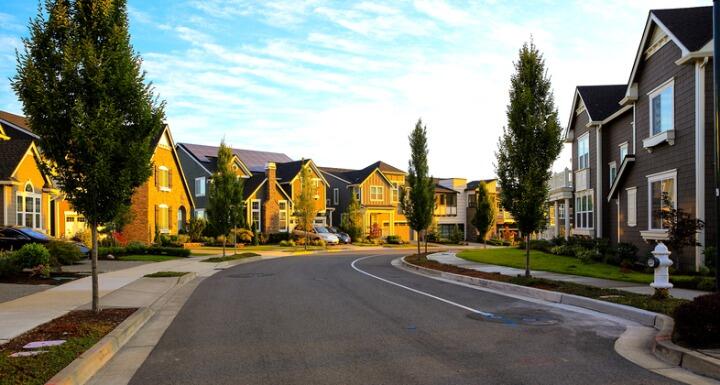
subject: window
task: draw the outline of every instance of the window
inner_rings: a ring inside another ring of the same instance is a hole
[[[648,94],[650,99],[649,107],[650,121],[650,134],[651,136],[674,129],[674,81],[670,79],[670,81]]]
[[[617,175],[617,166],[615,161],[609,163],[609,185],[612,185]]]
[[[169,209],[167,205],[162,204],[162,205],[157,206],[156,213],[156,226],[161,233],[165,233],[169,232]]]
[[[384,188],[381,186],[371,186],[370,189],[370,200],[373,201],[382,201],[383,199],[384,192]]]
[[[587,133],[578,138],[577,156],[578,158],[578,169],[583,169],[589,167],[589,134]]]
[[[34,192],[33,184],[27,183],[23,192],[18,192],[16,198],[16,208],[17,220],[16,225],[24,227],[28,227],[38,229],[42,227],[41,218],[41,209],[42,205],[41,200],[41,195]]]
[[[575,227],[582,229],[593,229],[593,196],[591,192],[581,195],[576,196],[576,207],[575,205],[576,218]]]
[[[206,192],[205,193],[206,185],[206,178],[204,177],[197,177],[199,178],[195,178],[195,196],[197,197],[201,197],[205,196]]]
[[[392,202],[399,202],[399,196],[400,198],[399,189],[399,183],[395,182],[392,183],[393,186],[391,192],[391,198]]]
[[[633,227],[637,225],[637,188],[634,187],[626,189],[627,193],[627,224],[629,227]]]
[[[468,207],[473,208],[477,207],[477,196],[475,192],[470,192],[472,193],[468,194]]]
[[[161,191],[170,191],[171,184],[170,179],[170,171],[167,167],[163,166],[159,166],[156,171],[156,183],[158,187]]]
[[[564,202],[560,202],[558,205],[558,211],[559,209],[558,215],[558,219],[562,221],[564,221],[565,217],[565,206]]]
[[[621,164],[623,160],[624,160],[628,153],[628,143],[626,142],[618,146],[620,147],[619,148],[620,160]]]
[[[282,200],[278,202],[279,208],[279,230],[282,232],[286,232],[288,229],[288,208],[287,201],[283,200]]]
[[[360,202],[362,201],[362,188],[358,186],[357,187],[353,187],[353,193],[356,199]]]
[[[261,229],[261,207],[260,200],[258,199],[253,199],[251,202],[251,225],[253,225],[256,230],[260,231]]]
[[[195,216],[196,218],[201,219],[205,219],[206,217],[205,213],[205,209],[196,209],[194,210]]]
[[[649,194],[648,200],[649,202],[648,208],[649,224],[649,230],[665,230],[664,225],[659,211],[664,211],[670,208],[663,201],[663,197],[666,196],[674,208],[676,205],[676,171],[669,171],[648,176]]]
[[[333,191],[333,203],[334,205],[338,205],[339,203],[339,190],[338,188],[334,188]]]

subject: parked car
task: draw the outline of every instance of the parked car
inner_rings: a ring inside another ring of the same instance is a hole
[[[17,250],[26,244],[35,243],[46,244],[52,241],[57,240],[43,233],[33,229],[25,227],[0,227],[0,250]],[[80,249],[80,251],[85,257],[89,256],[90,249],[85,245],[83,243],[71,241],[65,241],[74,244]]]
[[[331,226],[327,228],[329,231],[337,236],[341,242],[345,244],[349,244],[353,242],[352,241],[351,237],[347,233],[340,231],[340,229],[334,226]]]
[[[320,226],[318,225],[314,226],[307,231],[305,231],[302,225],[297,225],[293,231],[293,235],[299,238],[304,238],[306,237],[312,240],[323,240],[327,244],[332,244],[337,245],[340,241],[338,237],[330,232],[325,226]]]

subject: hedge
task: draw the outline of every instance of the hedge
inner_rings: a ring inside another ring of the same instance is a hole
[[[146,254],[155,255],[162,255],[182,257],[189,257],[191,253],[191,250],[177,247],[147,246],[137,244],[133,244],[125,247],[98,247],[98,256],[105,257],[110,254],[114,256],[133,255],[142,255]]]

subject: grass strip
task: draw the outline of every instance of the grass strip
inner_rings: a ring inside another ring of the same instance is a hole
[[[205,262],[216,263],[235,260],[253,257],[261,255],[256,253],[250,252],[241,253],[222,257],[213,257],[202,260],[201,262]]]
[[[145,255],[129,255],[121,256],[117,257],[117,260],[124,261],[133,261],[154,262],[160,262],[178,259],[181,257],[168,256],[166,255],[153,255],[147,254]]]
[[[559,292],[625,305],[672,316],[674,309],[681,304],[689,301],[676,298],[656,299],[651,296],[626,292],[622,290],[601,288],[569,282],[557,281],[539,278],[528,278],[521,276],[509,276],[496,273],[488,273],[441,263],[427,259],[427,254],[422,253],[406,257],[406,261],[412,264],[436,270],[484,279]]]
[[[151,278],[159,278],[178,277],[183,276],[187,274],[188,274],[188,272],[166,271],[160,271],[150,274],[144,275],[144,277]]]

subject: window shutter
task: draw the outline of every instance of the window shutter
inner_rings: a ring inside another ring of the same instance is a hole
[[[637,189],[628,189],[627,192],[627,226],[636,226],[637,222],[637,212],[636,201]]]
[[[156,164],[153,169],[154,179],[155,187],[158,187],[158,169]]]
[[[172,229],[173,219],[173,212],[174,214],[173,207],[169,205],[167,215],[167,219],[168,229],[170,230]]]
[[[168,169],[168,188],[171,189],[172,189],[172,169]]]

